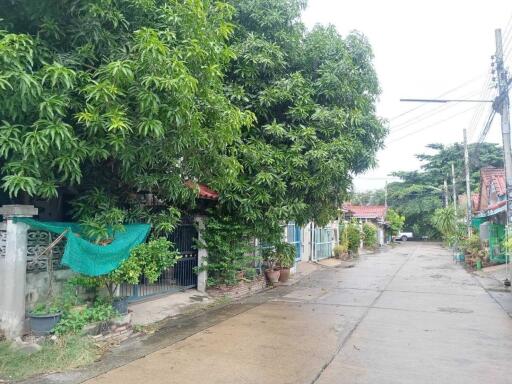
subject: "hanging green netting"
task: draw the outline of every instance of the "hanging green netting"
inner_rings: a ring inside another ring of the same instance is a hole
[[[22,222],[34,228],[60,234],[67,230],[64,236],[67,240],[63,256],[61,263],[67,266],[74,271],[90,276],[97,276],[106,274],[117,268],[123,261],[129,257],[131,249],[137,245],[144,242],[151,228],[150,224],[125,224],[125,232],[116,232],[115,238],[110,244],[104,245],[95,244],[81,237],[82,230],[79,224],[66,222],[44,222],[29,218],[16,218],[15,222]]]

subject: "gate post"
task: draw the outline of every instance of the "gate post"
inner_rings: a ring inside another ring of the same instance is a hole
[[[32,217],[38,213],[38,209],[31,205],[5,205],[0,208],[0,214],[4,219],[6,231],[5,254],[0,254],[0,326],[8,339],[13,339],[22,335],[24,326],[25,316],[25,300],[26,278],[27,250],[27,239],[28,225],[21,223],[15,223],[12,218],[19,217]]]
[[[205,230],[204,216],[196,216],[196,220],[198,235],[198,265],[197,263],[199,269],[197,275],[197,290],[205,294],[207,285],[207,270],[201,270],[201,267],[206,265],[207,261],[208,254],[207,249],[203,248],[202,243],[203,239],[202,235]]]

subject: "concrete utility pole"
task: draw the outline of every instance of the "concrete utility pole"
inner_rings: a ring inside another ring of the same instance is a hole
[[[467,222],[468,236],[471,236],[472,231],[471,230],[472,203],[471,194],[470,180],[469,159],[468,149],[467,136],[467,130],[465,129],[463,130],[464,140],[464,155],[465,171],[466,193],[467,198],[466,198]]]
[[[501,126],[504,154],[504,161],[506,181],[507,199],[507,225],[512,223],[512,155],[510,135],[510,121],[509,108],[508,85],[508,74],[504,65],[501,29],[497,29],[495,32],[496,42],[496,54],[495,58],[496,62],[496,73],[499,95],[494,106],[497,111],[501,116]]]
[[[454,209],[456,212],[457,208],[457,200],[456,187],[455,170],[453,162],[451,165],[452,177],[452,184],[453,202]]]
[[[506,181],[507,205],[506,215],[507,217],[507,224],[506,231],[508,237],[510,230],[510,226],[512,223],[512,154],[510,136],[510,120],[508,88],[509,84],[509,80],[507,71],[504,65],[502,37],[501,29],[495,29],[496,47],[496,54],[495,59],[497,84],[499,93],[498,97],[493,106],[501,116],[501,126],[504,155],[504,161]],[[506,254],[507,276],[508,274],[508,268],[509,256],[507,250]],[[504,281],[505,286],[511,286],[509,278]]]
[[[444,182],[444,192],[445,204],[445,208],[449,207],[448,206],[448,187],[447,180],[445,177]]]

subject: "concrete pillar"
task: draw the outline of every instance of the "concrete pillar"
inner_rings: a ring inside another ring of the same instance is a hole
[[[21,223],[13,223],[13,217],[32,217],[38,213],[38,209],[30,205],[5,205],[0,208],[0,215],[2,215],[6,224],[6,246],[5,255],[0,257],[4,259],[0,262],[0,326],[5,335],[10,340],[22,335],[25,318],[25,297],[26,275],[27,251],[27,237],[28,225]]]
[[[202,235],[205,230],[204,216],[197,216],[196,221],[198,233],[198,245],[199,243],[198,252],[198,266],[199,268],[207,264],[207,260],[208,254],[207,249],[200,246],[203,240]],[[197,290],[204,293],[206,292],[207,282],[207,270],[199,270],[197,278]]]

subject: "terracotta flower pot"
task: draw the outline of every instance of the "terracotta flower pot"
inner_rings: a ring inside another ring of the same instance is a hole
[[[288,281],[290,276],[290,268],[281,268],[280,271],[279,282],[283,282],[283,283]]]
[[[279,281],[280,273],[280,271],[278,270],[273,270],[267,269],[265,272],[266,276],[270,283],[275,284]]]

